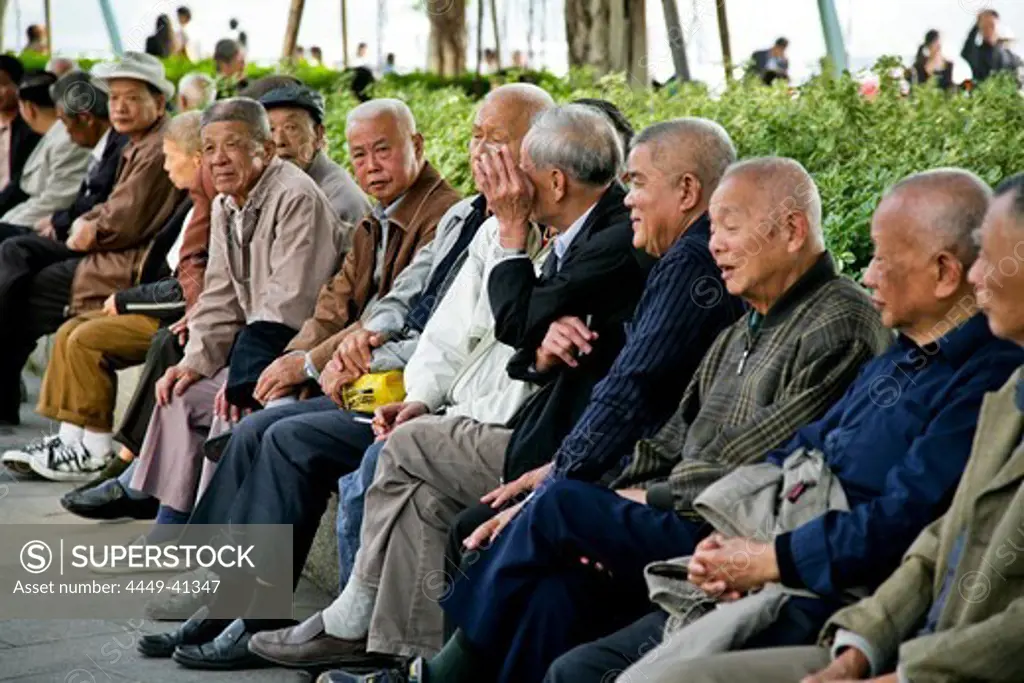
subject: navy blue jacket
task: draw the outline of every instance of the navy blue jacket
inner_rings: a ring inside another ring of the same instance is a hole
[[[775,539],[775,547],[782,583],[794,587],[805,587],[823,596],[834,596],[847,588],[878,585],[896,568],[904,552],[925,526],[941,515],[949,505],[970,454],[980,406],[985,393],[998,390],[1024,361],[1024,350],[1014,344],[994,338],[983,314],[978,314],[944,336],[938,344],[922,348],[901,335],[887,352],[867,363],[841,400],[820,420],[801,429],[787,445],[770,453],[767,460],[780,465],[787,454],[800,447],[820,449],[842,484],[851,509],[845,512],[833,511]]]

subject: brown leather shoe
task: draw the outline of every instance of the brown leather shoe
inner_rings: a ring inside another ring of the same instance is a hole
[[[273,631],[266,631],[254,634],[249,641],[249,651],[268,661],[284,668],[307,669],[323,667],[357,668],[370,667],[382,661],[382,655],[368,653],[366,649],[366,639],[348,640],[337,638],[326,633],[321,612],[317,612],[307,620],[294,627]]]

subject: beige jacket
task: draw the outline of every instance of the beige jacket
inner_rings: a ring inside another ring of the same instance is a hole
[[[210,253],[203,290],[189,323],[190,334],[182,364],[206,377],[210,377],[226,364],[233,341],[244,325],[259,321],[280,323],[298,330],[313,311],[318,291],[338,268],[345,242],[343,225],[324,194],[309,176],[292,164],[274,157],[240,209],[242,232],[239,244],[228,196],[220,195],[213,201],[210,234]]]

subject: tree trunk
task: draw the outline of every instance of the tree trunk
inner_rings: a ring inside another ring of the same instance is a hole
[[[527,63],[530,68],[534,68],[534,33],[535,11],[535,0],[529,0],[528,9],[527,51]]]
[[[496,0],[490,0],[490,9],[495,46],[496,64],[497,69],[501,69],[501,48],[500,35],[497,12]]]
[[[672,54],[677,82],[688,82],[692,79],[689,72],[685,42],[685,36],[682,30],[677,4],[677,0],[662,0],[668,39]]]
[[[466,4],[465,0],[427,0],[427,11],[430,24],[429,51],[429,69],[443,76],[455,76],[465,71],[466,37],[465,10]]]
[[[625,72],[634,87],[644,87],[648,84],[646,49],[645,0],[565,0],[566,33],[569,49],[569,64],[574,67],[589,66],[601,75],[611,72]]]
[[[731,53],[730,39],[727,16],[726,0],[716,0],[716,5],[720,39],[722,51],[724,68],[727,82],[732,82],[733,78],[733,65]]]
[[[476,37],[477,46],[476,59],[476,75],[479,77],[482,71],[483,51],[484,19],[484,0],[478,0],[477,5],[477,14]]]
[[[8,0],[0,0],[0,29],[2,29],[5,25],[6,12],[8,3]],[[0,51],[3,51],[3,30],[0,30]]]
[[[342,63],[344,69],[349,68],[349,56],[348,33],[347,10],[347,0],[341,0],[340,8],[341,8],[342,45],[343,52]]]
[[[284,44],[282,50],[282,61],[290,61],[294,53],[297,42],[297,38],[301,21],[302,13],[304,8],[305,0],[291,0],[291,3],[286,30]]]
[[[51,5],[50,0],[44,0],[44,10],[46,34],[47,38],[46,47],[46,54],[52,54],[52,42],[53,40],[51,14]],[[0,28],[2,28],[2,24],[0,24]]]

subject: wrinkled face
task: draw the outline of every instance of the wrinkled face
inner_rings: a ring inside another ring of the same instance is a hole
[[[681,203],[682,199],[677,180],[661,170],[654,162],[654,151],[651,144],[640,144],[629,153],[627,169],[630,190],[625,199],[625,205],[629,208],[633,232],[633,246],[657,257],[664,255],[679,234],[680,224],[685,218]]]
[[[164,112],[164,99],[162,95],[154,95],[143,82],[133,79],[114,79],[109,82],[109,110],[111,124],[117,132],[128,135],[144,131],[153,125]]]
[[[969,279],[976,291],[978,303],[988,316],[989,325],[994,335],[1024,345],[1024,285],[1024,228],[1016,218],[1013,209],[1013,192],[996,198],[990,207],[979,233],[980,253],[969,273]]]
[[[308,168],[316,153],[320,149],[323,137],[322,128],[318,129],[309,113],[299,108],[277,107],[268,111],[273,139],[276,147],[276,155],[284,160],[291,161],[304,170]]]
[[[202,157],[200,153],[189,155],[178,144],[166,138],[163,142],[164,164],[163,166],[175,188],[186,190],[194,186],[199,167],[202,161]]]
[[[470,145],[470,159],[475,182],[480,185],[475,162],[479,162],[486,152],[496,152],[503,145],[507,146],[514,162],[518,165],[520,161],[520,149],[530,124],[528,115],[524,112],[509,112],[508,101],[496,97],[480,106],[473,121]]]
[[[12,111],[18,107],[17,85],[6,71],[0,71],[0,111]]]
[[[221,121],[208,124],[202,128],[202,153],[203,163],[207,164],[210,170],[213,183],[218,193],[223,193],[237,197],[247,195],[248,191],[255,185],[270,159],[271,155],[268,150],[255,144],[245,123],[237,121]]]
[[[792,265],[787,250],[787,241],[776,216],[772,216],[770,204],[752,181],[742,174],[725,177],[710,199],[711,235],[710,248],[727,289],[731,294],[751,300],[761,299],[769,283],[780,278]]]
[[[863,285],[871,290],[871,299],[885,325],[891,329],[910,330],[940,305],[936,297],[932,250],[912,236],[921,229],[914,219],[907,204],[900,201],[898,196],[883,200],[873,216],[870,235],[874,248],[873,256],[864,275]]]
[[[417,134],[404,133],[396,118],[386,114],[374,117],[356,120],[349,127],[347,134],[350,158],[356,173],[357,180],[362,189],[384,205],[388,205],[404,193],[413,183],[418,175],[419,163],[422,158],[422,138]]]

